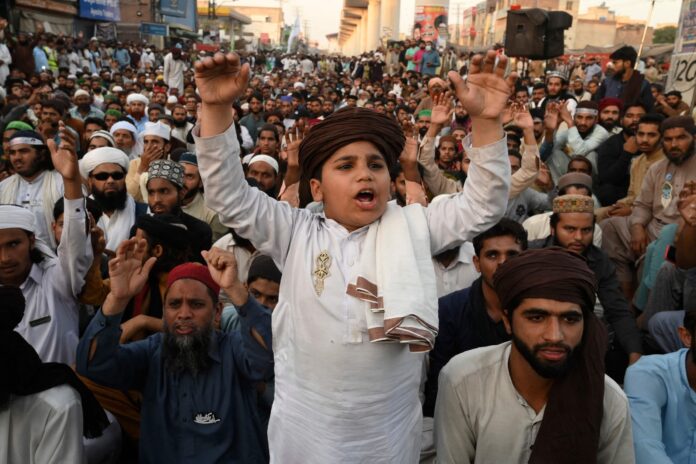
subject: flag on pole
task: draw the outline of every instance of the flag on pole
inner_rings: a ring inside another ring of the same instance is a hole
[[[288,40],[287,50],[286,53],[290,53],[292,47],[293,41],[297,40],[298,37],[300,33],[300,21],[299,16],[296,16],[296,19],[294,24],[291,30]]]

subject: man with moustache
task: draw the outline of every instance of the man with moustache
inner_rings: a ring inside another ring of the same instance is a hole
[[[548,166],[553,178],[554,182],[558,182],[561,176],[567,172],[568,161],[571,156],[578,155],[584,156],[589,159],[593,166],[593,172],[597,167],[597,154],[596,149],[609,137],[609,133],[601,126],[597,124],[598,116],[598,104],[590,101],[584,101],[577,104],[574,117],[566,107],[562,106],[559,113],[560,118],[569,128],[557,130],[553,140],[553,148],[550,156],[544,160]]]
[[[128,171],[129,161],[127,156],[119,149],[110,147],[103,147],[89,151],[80,162],[80,174],[86,181],[92,196],[102,210],[102,216],[96,219],[98,227],[104,231],[106,242],[106,249],[115,252],[121,242],[129,238],[131,229],[137,217],[147,212],[147,204],[136,203],[132,196],[127,193],[125,178]]]
[[[512,341],[463,353],[452,359],[440,373],[439,394],[435,412],[435,437],[438,461],[447,463],[496,462],[542,463],[561,462],[633,463],[634,457],[628,402],[620,387],[604,373],[603,359],[607,342],[606,330],[593,312],[596,285],[594,274],[579,254],[556,248],[538,250],[530,250],[508,260],[497,269],[493,283],[504,312],[503,321]]]
[[[607,363],[607,373],[620,383],[626,366],[626,360],[631,364],[639,359],[643,351],[641,336],[627,300],[623,295],[619,286],[614,265],[605,252],[593,244],[595,223],[594,216],[594,203],[590,197],[583,195],[564,195],[554,198],[550,227],[551,234],[548,238],[530,242],[530,248],[545,248],[557,246],[581,255],[587,260],[587,264],[595,275],[597,283],[597,296],[603,310],[603,316],[612,328],[615,334],[617,348],[621,350],[615,362],[613,356]]]
[[[552,101],[561,102],[565,102],[564,105],[570,114],[573,115],[578,104],[577,100],[568,91],[568,79],[566,74],[558,71],[550,71],[546,77],[546,91],[545,96],[542,101],[538,104],[545,111],[547,104]]]
[[[234,255],[216,248],[204,253],[208,267],[193,263],[180,264],[168,273],[163,301],[163,332],[129,344],[119,344],[122,314],[128,303],[145,285],[156,258],[146,258],[147,241],[135,238],[119,246],[116,258],[109,263],[111,291],[100,311],[95,315],[79,345],[77,367],[79,373],[98,383],[123,390],[136,389],[142,392],[139,460],[144,463],[165,462],[225,462],[257,464],[269,461],[263,430],[256,412],[255,383],[267,380],[273,369],[270,313],[253,299],[239,279]],[[220,318],[222,306],[217,299],[222,288],[238,309],[242,330],[228,334],[214,329]]]
[[[183,168],[183,189],[184,195],[182,201],[182,211],[208,224],[212,231],[212,240],[215,242],[227,233],[228,229],[220,223],[218,216],[216,213],[205,206],[204,201],[203,185],[198,168],[198,163],[196,155],[190,152],[184,152],[179,159],[179,163]]]
[[[607,208],[606,214],[609,216],[626,216],[630,215],[632,206],[641,189],[642,184],[648,169],[654,164],[664,158],[664,153],[662,149],[662,138],[660,130],[660,125],[665,119],[662,115],[655,113],[648,113],[641,117],[635,134],[636,142],[638,149],[638,156],[633,157],[630,166],[630,180],[626,196]],[[599,218],[600,212],[596,211]]]
[[[187,140],[187,136],[193,127],[192,123],[188,121],[186,108],[182,105],[178,104],[173,107],[171,115],[173,127],[171,131],[171,136],[185,143]]]
[[[613,52],[610,56],[614,72],[612,76],[604,80],[593,98],[598,101],[605,97],[611,97],[621,99],[625,107],[635,104],[641,104],[647,111],[651,111],[654,105],[654,101],[649,82],[641,73],[634,69],[638,56],[637,52],[632,46],[623,46]]]
[[[640,119],[646,114],[646,110],[641,104],[633,104],[625,107],[621,119],[622,132],[611,136],[597,148],[597,183],[596,194],[602,206],[611,206],[626,195],[630,181],[630,168],[632,160],[637,156],[639,151],[636,139],[636,133]]]
[[[623,109],[623,104],[621,100],[617,98],[606,97],[599,101],[599,124],[612,134],[620,133],[622,128],[619,124],[619,120]]]
[[[49,150],[41,136],[37,132],[25,130],[19,130],[10,137],[6,154],[15,173],[0,183],[0,203],[19,205],[31,211],[36,219],[35,235],[53,248],[57,246],[51,229],[51,225],[53,221],[53,206],[63,195],[64,189],[62,179],[59,173],[54,170]]]
[[[603,248],[615,263],[619,280],[625,295],[631,299],[635,288],[635,262],[644,254],[648,244],[658,236],[664,225],[676,223],[681,216],[678,210],[678,195],[688,181],[693,180],[696,172],[696,157],[694,157],[694,138],[696,134],[696,126],[691,116],[675,116],[667,119],[661,123],[662,143],[665,158],[649,168],[643,181],[640,192],[633,204],[631,215],[626,217],[614,217],[604,220],[601,224],[604,236]]]
[[[149,103],[148,98],[141,94],[137,93],[131,93],[126,99],[128,118],[134,125],[136,128],[138,133],[141,133],[145,128],[146,123],[149,121],[148,117],[146,113],[146,108]]]
[[[212,231],[210,226],[205,222],[182,211],[182,202],[185,193],[184,186],[184,169],[181,164],[171,160],[161,159],[152,162],[148,169],[146,186],[148,206],[151,212],[156,216],[166,214],[171,215],[181,220],[189,232],[191,240],[191,250],[195,259],[199,259],[200,252],[209,249],[212,244]]]

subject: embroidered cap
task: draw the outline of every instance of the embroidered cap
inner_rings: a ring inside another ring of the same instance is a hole
[[[582,195],[564,195],[555,198],[553,202],[553,213],[589,213],[594,214],[594,203],[591,197]]]
[[[169,181],[180,188],[183,188],[183,183],[184,171],[182,166],[177,162],[170,160],[155,160],[150,165],[148,169],[148,181],[157,178],[161,178]]]

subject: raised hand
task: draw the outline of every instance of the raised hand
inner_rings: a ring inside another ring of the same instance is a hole
[[[132,238],[122,242],[119,246],[116,253],[116,257],[109,262],[110,292],[110,296],[119,300],[129,300],[140,292],[144,286],[151,271],[156,261],[155,257],[146,258],[147,254],[147,241],[143,239]]]
[[[545,129],[551,131],[555,131],[559,124],[559,104],[556,102],[549,102],[546,106],[546,111],[544,117],[544,123]]]
[[[431,111],[431,124],[444,125],[448,123],[451,119],[453,109],[450,94],[442,92],[432,97],[433,105],[434,105]]]
[[[219,248],[214,247],[207,251],[202,251],[202,255],[206,262],[212,278],[221,288],[226,290],[235,287],[239,287],[241,284],[238,277],[238,268],[236,259],[233,253]]]
[[[515,102],[512,106],[513,116],[512,122],[516,126],[523,130],[533,130],[534,124],[531,114],[525,105],[521,105]]]
[[[456,71],[450,71],[448,76],[454,87],[458,98],[473,120],[478,118],[494,120],[499,120],[511,94],[517,77],[516,73],[511,73],[508,77],[503,78],[508,60],[506,56],[499,56],[497,65],[495,62],[497,55],[495,51],[489,50],[485,56],[477,55],[472,58],[466,83]]]
[[[682,217],[688,226],[696,227],[696,181],[688,181],[680,192],[677,206]]]
[[[231,106],[233,102],[243,94],[248,84],[250,72],[248,64],[241,65],[239,55],[231,52],[227,54],[217,53],[211,57],[206,57],[194,64],[196,84],[203,104],[208,105],[220,105]]]
[[[47,145],[50,151],[53,165],[56,171],[59,172],[65,181],[79,181],[80,179],[78,160],[76,149],[76,137],[66,127],[64,123],[60,120],[59,125],[59,130],[60,144],[56,145],[55,141],[52,139],[47,140]]]

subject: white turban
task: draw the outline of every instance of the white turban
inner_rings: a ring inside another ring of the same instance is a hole
[[[34,213],[22,207],[15,205],[0,204],[0,229],[20,229],[36,235],[36,221]],[[56,256],[52,249],[42,240],[35,236],[34,248],[38,249],[42,254],[50,258],[55,258]]]
[[[104,130],[99,130],[93,132],[89,139],[90,142],[95,138],[101,137],[108,141],[110,147],[114,147],[115,145],[115,141],[112,135],[108,132]]]
[[[86,91],[82,89],[78,89],[74,94],[74,97],[86,96],[90,97],[90,94]]]
[[[127,96],[127,104],[130,104],[134,102],[141,102],[146,105],[150,102],[149,101],[147,97],[141,94],[137,93],[132,93]]]
[[[176,96],[175,96],[172,95],[167,98],[167,104],[174,104],[178,103],[178,100]]]
[[[127,121],[118,121],[111,126],[110,133],[111,135],[115,135],[115,132],[119,130],[127,130],[131,132],[133,136],[137,135],[137,130],[135,126],[131,123]]]
[[[254,156],[249,160],[248,165],[250,166],[257,162],[264,162],[271,166],[275,171],[277,175],[279,168],[279,164],[275,159],[270,156],[263,154],[259,154]]]
[[[155,123],[151,122],[147,122],[143,131],[141,134],[143,138],[148,135],[152,135],[160,137],[167,141],[171,140],[170,139],[171,128],[165,124],[159,122]]]
[[[128,156],[120,149],[109,147],[101,147],[89,151],[79,162],[79,168],[81,176],[85,179],[87,179],[92,171],[101,164],[110,163],[116,164],[122,167],[126,173],[128,172],[129,160]]]

